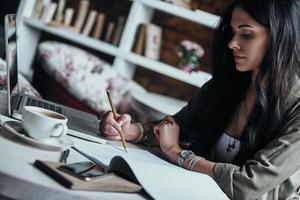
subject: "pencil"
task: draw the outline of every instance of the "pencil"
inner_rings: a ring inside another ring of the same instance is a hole
[[[109,101],[113,114],[115,121],[117,118],[117,116],[115,107],[112,101],[111,94],[110,90],[106,90]],[[124,150],[127,152],[127,146],[125,141],[124,134],[122,130],[122,128],[119,132],[121,139]]]

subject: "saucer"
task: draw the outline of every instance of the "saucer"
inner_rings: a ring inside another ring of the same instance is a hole
[[[28,144],[29,144],[36,147],[49,150],[63,150],[71,147],[74,146],[74,142],[68,137],[66,136],[59,138],[50,138],[46,140],[37,140],[30,137],[28,135],[24,130],[18,131],[13,128],[9,123],[4,122],[3,125],[3,127],[11,133],[12,133],[19,138]]]

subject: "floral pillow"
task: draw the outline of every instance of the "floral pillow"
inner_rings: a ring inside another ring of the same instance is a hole
[[[136,83],[129,80],[119,75],[111,66],[111,65],[95,56],[79,48],[55,41],[46,41],[39,44],[39,58],[44,70],[66,89],[76,98],[96,111],[99,112],[110,109],[106,94],[106,89],[110,89],[113,97],[115,105],[120,105],[125,95],[132,91],[144,91],[144,89]]]
[[[30,95],[34,97],[41,98],[42,98],[38,91],[25,79],[23,75],[19,74],[18,75],[18,81],[19,91],[28,95]],[[7,75],[6,68],[6,62],[2,59],[0,57],[0,90],[6,90]],[[13,89],[16,90],[17,88]]]
[[[7,76],[6,75],[6,62],[0,58],[0,90],[5,89],[6,87]]]

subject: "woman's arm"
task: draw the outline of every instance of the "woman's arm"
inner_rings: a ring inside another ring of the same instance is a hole
[[[198,160],[192,170],[209,175],[214,178],[214,179],[230,199],[257,199],[286,181],[289,177],[297,172],[300,168],[300,160],[296,152],[300,152],[300,110],[297,115],[293,115],[288,123],[288,126],[283,129],[281,136],[270,143],[263,149],[259,150],[253,157],[253,158],[246,161],[244,165],[238,166],[227,163],[216,163],[203,159]],[[170,124],[161,124],[157,133],[162,151],[166,154],[168,158],[177,163],[178,155],[182,150],[176,141],[178,137],[179,131],[174,124],[168,123]],[[284,187],[284,191],[277,191],[277,195],[282,195],[283,200],[284,199],[296,190],[290,184],[289,187]],[[183,168],[188,168],[192,155],[183,164]]]
[[[203,97],[208,91],[212,89],[212,80],[210,80],[202,86],[200,90],[189,100],[188,104],[184,107],[177,113],[173,116],[177,124],[180,124],[180,140],[193,141],[196,134],[200,134],[197,131],[197,125],[202,122],[203,112],[203,108],[207,105],[204,101]]]
[[[212,177],[214,176],[214,168],[216,163],[203,159],[199,159],[201,160],[198,160],[192,170],[197,172],[206,174]],[[175,148],[168,152],[167,152],[169,159],[176,163],[178,163],[178,158],[179,154],[183,149],[174,147]],[[183,163],[183,167],[186,169],[188,169],[189,163],[190,165],[191,159],[195,156],[191,156]]]
[[[172,117],[167,117],[166,119],[165,117],[165,122],[163,122],[154,127],[154,133],[156,136],[158,140],[161,149],[164,154],[172,161],[176,163],[178,163],[178,158],[179,154],[184,150],[178,145],[180,128],[178,125]],[[215,164],[216,163],[203,159],[197,161],[192,170],[199,172],[204,173],[213,177],[213,171]],[[183,167],[187,169],[191,161],[191,159],[196,155],[192,155],[186,159],[183,163]]]
[[[273,189],[281,184],[300,169],[300,160],[296,152],[300,152],[300,116],[298,122],[291,125],[286,129],[282,136],[274,140],[263,149],[259,150],[253,157],[253,158],[246,161],[244,165],[240,166],[224,163],[216,163],[213,173],[213,178],[228,196],[232,199],[256,199],[260,197],[265,193]],[[290,188],[284,188],[285,191],[278,191],[279,195],[283,195],[287,193],[291,193],[295,191],[295,188],[288,187]],[[288,196],[284,196],[278,199],[286,199]]]

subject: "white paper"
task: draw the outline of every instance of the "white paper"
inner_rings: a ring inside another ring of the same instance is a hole
[[[199,173],[186,170],[182,168],[176,167],[171,167],[167,165],[159,165],[155,163],[146,163],[142,161],[134,161],[129,159],[125,159],[131,168],[139,182],[147,192],[149,194],[155,199],[173,199],[186,199],[190,200],[194,199],[213,200],[224,200],[228,198],[223,192],[212,178],[207,175]]]
[[[98,145],[97,150],[94,148],[80,149],[83,151],[99,160],[106,165],[108,165],[113,157],[120,156],[125,160],[117,159],[112,161],[120,161],[127,162],[139,182],[147,193],[155,199],[188,199],[222,200],[229,199],[223,192],[212,178],[207,175],[186,170],[163,160],[147,151],[139,149],[134,149],[128,148],[128,153],[117,147],[109,145]],[[115,167],[122,164],[117,163],[113,163]],[[119,167],[118,170],[123,171]]]
[[[145,150],[140,149],[128,148],[127,149],[127,154],[123,149],[123,147],[115,146],[114,146],[110,144],[105,145],[89,146],[89,148],[85,149],[80,148],[82,151],[94,157],[99,160],[106,165],[110,165],[109,164],[112,158],[116,156],[120,156],[126,159],[131,160],[135,160],[147,162],[154,163],[162,165],[168,165],[172,167],[176,167],[175,166],[163,160],[151,153]]]

